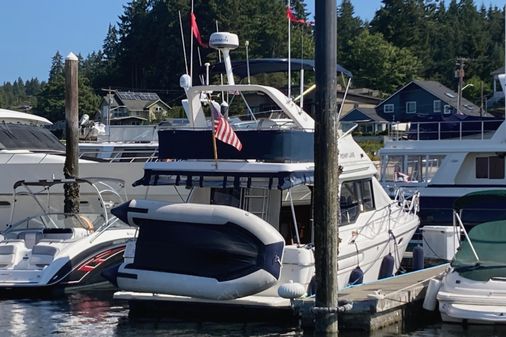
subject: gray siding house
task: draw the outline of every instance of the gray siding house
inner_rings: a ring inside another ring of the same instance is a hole
[[[376,111],[378,115],[391,122],[409,122],[436,121],[451,120],[456,118],[463,119],[470,116],[475,118],[492,117],[492,116],[481,111],[479,107],[464,98],[459,103],[458,94],[452,90],[436,81],[414,80],[404,86],[377,106]]]

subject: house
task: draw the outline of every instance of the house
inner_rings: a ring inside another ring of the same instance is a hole
[[[158,123],[166,118],[171,107],[161,100],[159,96],[155,93],[143,92],[136,92],[112,90],[102,99],[100,106],[100,118],[103,123],[108,123],[112,125],[134,125]]]
[[[387,128],[388,121],[383,118],[377,114],[374,107],[363,107],[357,106],[350,111],[345,115],[340,118],[340,122],[344,124],[358,124],[358,130],[362,133],[369,133],[376,134],[380,132],[385,131]]]
[[[436,81],[417,80],[413,80],[400,89],[382,102],[376,108],[377,114],[388,121],[410,122],[439,121],[450,120],[458,118],[459,120],[471,117],[470,119],[478,119],[492,117],[492,116],[484,112],[476,105],[464,98],[459,101],[457,93]]]

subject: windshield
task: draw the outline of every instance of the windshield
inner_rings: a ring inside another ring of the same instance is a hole
[[[61,213],[46,213],[25,218],[13,224],[1,233],[6,239],[18,239],[21,233],[26,233],[28,229],[30,232],[43,234],[48,237],[51,235],[57,235],[60,239],[64,238],[68,239],[74,237],[80,237],[100,230],[110,224],[110,228],[125,228],[129,226],[115,217],[110,218],[107,224],[104,215],[93,213],[67,214]]]

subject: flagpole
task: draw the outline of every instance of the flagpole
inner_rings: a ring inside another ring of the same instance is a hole
[[[215,117],[213,113],[211,112],[212,121],[211,125],[212,133],[213,153],[215,164],[216,170],[218,167],[218,160],[217,147],[215,129]],[[209,104],[212,110],[211,104],[212,104],[210,100],[209,99]]]
[[[191,30],[191,39],[190,58],[190,77],[193,82],[193,36],[194,34],[193,29],[194,29],[192,25]],[[194,1],[192,0],[191,3],[191,15],[193,15],[194,11]]]
[[[290,100],[291,98],[291,24],[290,19],[287,15],[288,27],[288,88],[287,95]],[[287,11],[291,11],[290,4],[290,0],[287,0]]]
[[[300,103],[300,108],[303,109],[303,102],[304,98],[302,94],[304,90],[304,66],[303,62],[304,58],[303,49],[303,33],[301,28],[301,60],[300,79],[300,92],[301,96]]]
[[[181,11],[178,11],[179,17],[179,22],[180,26],[181,36],[183,51],[184,58],[185,64],[185,69],[187,75],[188,73],[188,68],[186,51],[185,46],[184,37],[183,28],[182,24]]]

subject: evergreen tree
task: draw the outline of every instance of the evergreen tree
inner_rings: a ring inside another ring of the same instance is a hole
[[[54,122],[65,119],[65,82],[64,63],[60,60],[62,59],[58,51],[53,58],[53,61],[48,82],[37,96],[37,113],[45,117]],[[85,113],[93,116],[97,111],[100,99],[93,91],[89,85],[89,81],[84,74],[79,74],[78,82],[79,102],[78,110],[80,116]]]
[[[350,44],[350,41],[358,35],[363,28],[363,23],[359,18],[354,16],[354,8],[350,0],[342,0],[341,4],[337,10],[337,58],[338,62],[345,58],[345,54],[348,52],[347,48]]]
[[[365,29],[354,39],[350,41],[350,52],[346,61],[345,66],[353,70],[355,85],[360,86],[377,89],[387,93],[392,93],[402,85],[414,79],[417,75],[420,68],[420,63],[410,50],[406,48],[399,48],[384,40],[381,34],[371,34]]]

